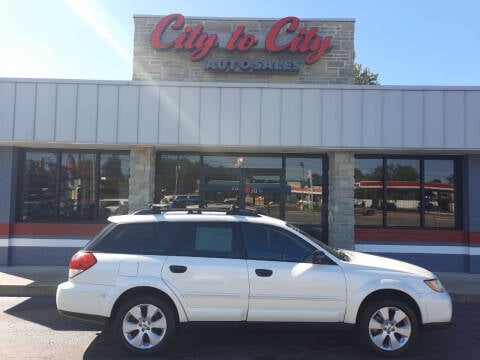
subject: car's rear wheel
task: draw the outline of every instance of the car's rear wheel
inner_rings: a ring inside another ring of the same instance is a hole
[[[411,307],[404,302],[391,299],[373,301],[367,305],[362,313],[358,329],[360,338],[365,345],[376,352],[386,356],[395,356],[405,352],[413,345],[418,335],[418,319]]]
[[[137,354],[146,355],[161,351],[165,348],[175,332],[176,328],[176,322],[174,313],[170,305],[162,299],[157,298],[153,296],[138,296],[123,303],[120,307],[116,315],[114,323],[114,331],[116,335],[127,349]]]

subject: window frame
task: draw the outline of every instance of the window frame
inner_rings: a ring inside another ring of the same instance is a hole
[[[382,225],[369,225],[355,224],[355,228],[369,228],[378,229],[382,228],[389,229],[411,229],[434,230],[443,230],[448,231],[457,230],[461,230],[463,222],[461,184],[463,180],[462,176],[461,167],[462,157],[453,155],[448,156],[397,154],[385,154],[381,155],[365,154],[357,154],[354,159],[382,159],[382,209],[378,210],[382,212]],[[419,172],[420,182],[420,226],[387,226],[387,213],[386,209],[387,195],[387,180],[386,167],[388,159],[398,159],[419,160],[420,164]],[[439,227],[425,226],[425,167],[424,165],[426,160],[449,160],[453,161],[453,168],[455,180],[454,185],[455,202],[454,223],[454,227]]]
[[[21,148],[18,152],[18,160],[17,177],[19,181],[16,193],[15,210],[14,208],[16,222],[29,223],[77,223],[82,224],[105,223],[108,221],[99,216],[100,196],[100,160],[102,154],[113,155],[128,155],[130,160],[130,150],[113,150],[79,149],[57,148]],[[94,206],[95,206],[93,219],[89,220],[85,219],[60,219],[59,214],[60,186],[62,159],[62,155],[69,152],[74,153],[86,153],[94,155],[95,163],[95,170],[94,183],[95,193]],[[53,218],[49,219],[40,219],[22,220],[22,212],[24,208],[24,198],[25,184],[23,180],[25,173],[26,157],[27,153],[48,153],[55,153],[56,159],[56,167],[55,212]]]

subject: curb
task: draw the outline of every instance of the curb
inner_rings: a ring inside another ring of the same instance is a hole
[[[466,294],[450,293],[450,295],[452,299],[452,301],[462,303],[480,303],[480,294]]]
[[[2,285],[0,288],[0,296],[3,297],[45,297],[56,296],[57,285],[42,285],[32,286],[10,285]]]

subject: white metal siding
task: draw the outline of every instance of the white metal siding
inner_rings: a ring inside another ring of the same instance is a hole
[[[83,85],[78,87],[77,113],[76,128],[76,133],[75,140],[79,142],[88,142],[92,141],[92,138],[96,138],[97,108],[98,102],[98,85]]]
[[[57,86],[56,117],[56,125],[55,140],[59,142],[74,142],[76,137],[75,131],[76,133],[77,109],[77,86],[70,84],[61,84]]]
[[[49,141],[55,137],[55,132],[56,126],[55,122],[56,116],[56,92],[57,88],[55,84],[38,84],[36,96],[36,114],[34,127],[35,131],[35,140],[40,141]]]
[[[424,87],[378,87],[270,84],[220,84],[63,81],[5,79],[0,81],[0,142],[8,144],[28,144],[32,146],[39,143],[60,144],[89,144],[126,146],[137,145],[168,145],[189,146],[193,145],[267,148],[342,149],[380,150],[456,150],[467,151],[480,150],[480,88]]]
[[[0,84],[0,140],[9,140],[13,139],[14,127],[14,119],[15,115],[14,111],[15,105],[15,84],[13,83],[5,82]]]
[[[34,141],[35,123],[36,97],[36,85],[23,83],[16,85],[15,98],[15,111],[13,140],[26,141]]]

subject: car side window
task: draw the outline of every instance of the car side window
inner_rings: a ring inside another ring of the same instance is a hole
[[[102,239],[94,244],[91,250],[102,252],[147,255],[169,255],[174,239],[170,230],[172,224],[166,223],[144,223],[122,224],[118,225]]]
[[[222,223],[207,222],[203,223],[182,223],[176,237],[176,255],[181,256],[205,257],[224,258],[241,258],[242,254],[240,242],[237,235],[236,224],[230,223]]]
[[[247,252],[248,259],[259,260],[284,261],[293,262],[302,262],[310,256],[315,249],[314,247],[303,240],[286,231],[271,226],[248,223],[242,223],[242,232]]]

